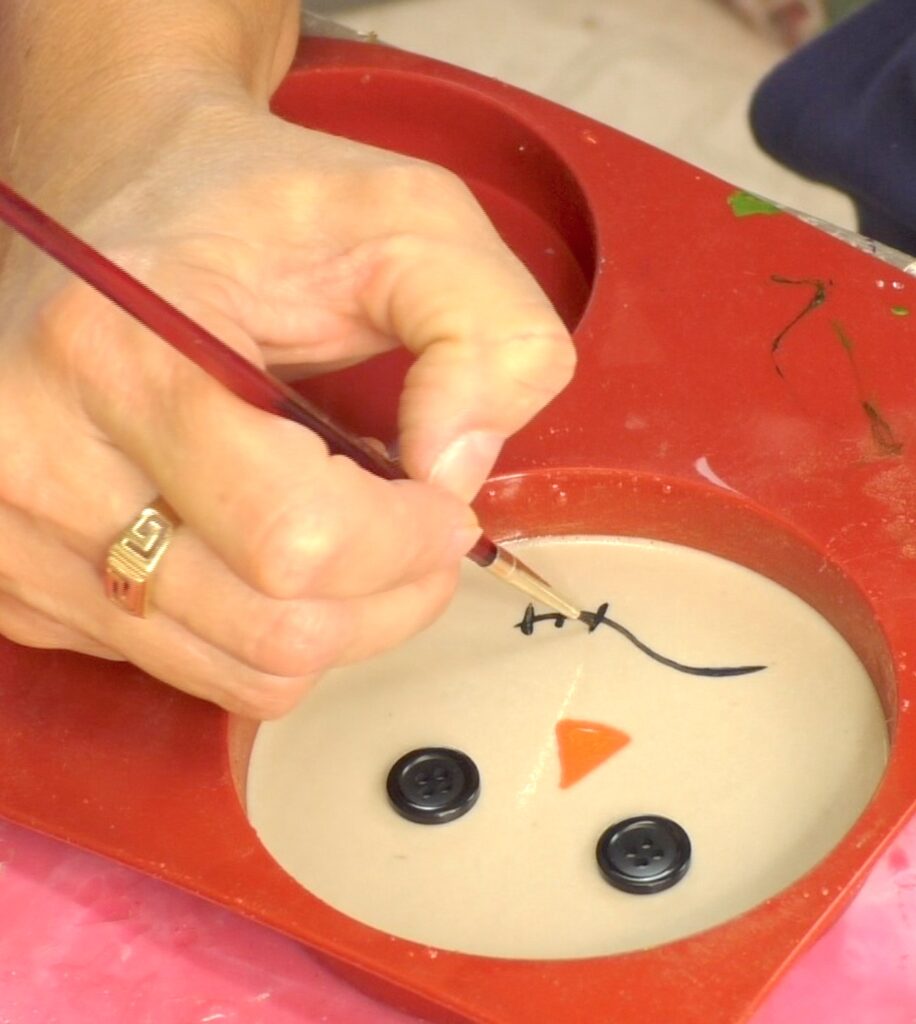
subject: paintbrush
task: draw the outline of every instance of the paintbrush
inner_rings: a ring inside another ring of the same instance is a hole
[[[262,371],[186,315],[0,181],[0,219],[136,319],[244,401],[263,410],[297,422],[320,436],[332,452],[345,455],[367,470],[386,479],[406,479],[400,464],[336,424],[329,416],[279,380]],[[590,624],[590,616],[567,600],[513,554],[483,534],[467,554],[472,561],[540,603],[569,618]]]

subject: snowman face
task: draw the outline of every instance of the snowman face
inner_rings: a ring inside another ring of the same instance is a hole
[[[365,924],[433,947],[498,957],[554,959],[614,954],[675,940],[725,921],[780,891],[820,861],[847,832],[877,787],[888,754],[884,715],[869,677],[845,641],[818,613],[774,582],[716,556],[661,542],[615,538],[569,538],[520,543],[514,550],[562,591],[601,616],[592,629],[526,608],[524,597],[470,565],[451,609],[431,628],[394,653],[331,674],[293,714],[260,727],[252,753],[247,786],[248,815],[262,842],[279,864],[317,897]]]

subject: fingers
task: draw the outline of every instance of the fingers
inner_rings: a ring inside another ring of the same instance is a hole
[[[399,237],[386,244],[376,273],[364,294],[368,315],[401,338],[419,357],[408,374],[400,406],[401,455],[408,472],[415,478],[433,480],[466,500],[472,498],[490,470],[504,440],[520,428],[564,387],[571,377],[576,359],[568,332],[527,272],[501,245],[486,249],[413,237]]]
[[[198,537],[253,588],[274,598],[360,596],[388,590],[454,564],[469,550],[481,532],[472,513],[463,503],[437,489],[409,481],[389,482],[370,475],[345,458],[329,456],[322,442],[305,428],[247,405],[148,332],[122,323],[106,332],[105,345],[111,355],[102,363],[95,354],[72,369],[82,401],[100,430],[166,498]],[[120,514],[114,499],[102,510],[108,530],[118,530],[151,495],[143,491],[130,498],[131,479],[111,483],[110,492],[123,499]]]
[[[278,676],[315,675],[335,665],[362,660],[395,646],[431,623],[445,607],[456,585],[457,565],[375,596],[337,600],[326,599],[280,600],[265,597],[248,587],[183,527],[178,532],[157,574],[153,596],[156,612],[170,618],[201,639],[250,668]]]
[[[72,629],[53,619],[36,611],[9,594],[0,590],[0,633],[9,640],[24,646],[46,649],[64,649],[111,660],[123,660],[121,655],[78,630]]]
[[[441,171],[414,180],[415,166],[392,192],[390,174],[350,202],[356,170],[335,203],[312,202],[322,217],[276,204],[283,218],[257,228],[258,210],[240,209],[208,225],[205,206],[189,220],[202,225],[190,247],[167,228],[127,266],[254,363],[343,363],[403,341],[416,355],[401,401],[401,455],[412,481],[381,481],[328,451],[310,431],[249,406],[81,285],[63,288],[4,367],[32,380],[32,391],[0,379],[6,410],[15,404],[17,425],[0,461],[0,629],[27,642],[123,656],[162,680],[239,712],[268,718],[287,710],[328,667],[365,657],[407,638],[441,612],[454,586],[458,562],[480,533],[467,503],[490,469],[504,439],[530,419],[569,379],[574,357],[567,332],[530,276],[502,243],[464,187],[444,187]],[[134,619],[105,600],[99,573],[108,546],[157,491],[175,508],[183,522],[153,579],[153,607],[148,619]],[[22,458],[11,454],[19,437],[37,440]],[[327,200],[330,188],[321,182],[309,194]],[[301,181],[303,161],[297,159],[290,180]]]
[[[256,718],[277,717],[292,708],[317,678],[318,673],[295,676],[277,676],[249,667],[188,631],[161,612],[140,620],[127,614],[104,598],[100,570],[51,538],[40,536],[22,515],[3,508],[0,512],[0,526],[12,545],[4,550],[0,562],[0,588],[6,593],[0,608],[4,635],[31,646],[66,647],[128,660],[154,677],[192,695],[215,702],[230,711]],[[57,626],[56,631],[41,628],[49,621]],[[95,639],[104,635],[106,645]],[[33,570],[23,571],[26,564]]]
[[[371,476],[344,457],[329,457],[320,442],[304,428],[248,407],[201,376],[183,388],[182,412],[170,418],[163,408],[153,445],[145,433],[130,434],[117,424],[110,429],[134,461],[143,468],[197,536],[251,587],[273,598],[360,596],[385,591],[456,563],[470,549],[480,532],[472,513],[459,501],[424,485],[408,481],[390,482]]]
[[[147,618],[133,618],[104,598],[100,569],[45,532],[39,532],[24,514],[0,508],[0,524],[6,543],[0,557],[0,633],[29,646],[64,647],[103,657],[126,658],[160,680],[238,713],[259,718],[276,717],[293,707],[327,668],[360,660],[401,642],[429,623],[442,609],[454,589],[456,570],[440,572],[381,596],[343,601],[274,601],[251,591],[182,526],[150,583],[152,608]]]
[[[377,152],[348,144],[348,160],[359,154],[358,173],[330,175],[320,194],[321,222],[301,212],[315,206],[314,194],[305,203],[299,191],[292,195],[293,220],[274,224],[274,236],[291,231],[293,245],[257,262],[258,271],[247,272],[246,302],[236,303],[238,322],[257,340],[270,365],[343,365],[402,343],[419,357],[407,378],[400,414],[402,460],[410,476],[434,480],[468,501],[488,472],[504,440],[530,420],[570,380],[576,359],[568,331],[531,275],[503,242],[467,188],[454,175],[430,165],[388,157],[380,164]]]
[[[353,354],[364,356],[399,342],[416,354],[400,404],[400,442],[405,469],[416,479],[434,480],[465,500],[472,498],[489,471],[505,439],[518,430],[565,386],[574,370],[575,354],[567,329],[536,282],[500,238],[465,186],[445,171],[418,163],[383,171],[361,202],[337,203],[346,211],[340,233],[353,242],[342,254],[317,266],[306,260],[291,265],[262,286],[270,296],[269,313],[249,317],[246,324],[256,336],[275,339],[268,351],[272,360],[302,361],[305,349],[325,361],[342,358],[342,339],[350,339]]]
[[[103,345],[110,359],[87,358],[74,368],[81,342],[44,340],[41,357],[55,356],[43,370],[41,393],[23,401],[16,417],[24,437],[29,416],[53,422],[57,442],[46,458],[30,458],[2,489],[2,531],[6,542],[0,577],[18,582],[8,594],[7,633],[34,645],[60,646],[127,659],[166,682],[241,713],[268,718],[289,709],[327,668],[366,657],[406,639],[440,613],[453,589],[458,560],[480,533],[471,513],[458,499],[421,483],[379,481],[344,459],[329,457],[320,442],[303,428],[249,407],[141,331],[112,328],[105,315],[82,321],[94,350]],[[152,497],[157,487],[185,520],[152,580],[153,609],[147,619],[135,620],[104,599],[100,571],[108,547]],[[92,412],[94,431],[77,415],[77,405]],[[113,403],[105,373],[117,373]],[[69,391],[79,400],[63,401]]]
[[[244,593],[240,587],[225,587],[213,600],[201,599],[202,591],[189,592],[187,568],[175,558],[170,566],[164,563],[153,593],[154,609],[148,618],[120,624],[132,634],[127,644],[128,658],[156,677],[190,693],[218,703],[226,709],[257,718],[274,718],[292,709],[322,675],[331,668],[360,661],[402,643],[439,616],[455,588],[456,572],[447,570],[380,596],[346,601],[274,601]]]

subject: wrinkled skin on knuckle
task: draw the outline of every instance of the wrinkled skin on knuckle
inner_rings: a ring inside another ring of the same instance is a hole
[[[430,349],[409,370],[405,381],[403,409],[411,409],[420,419],[440,406],[465,409],[475,422],[501,423],[508,429],[517,429],[564,388],[573,377],[576,364],[575,350],[566,333],[559,329],[488,340],[483,338],[472,346],[456,340],[445,341]],[[419,424],[401,420],[401,429],[413,431]]]
[[[374,198],[421,204],[439,201],[443,198],[454,199],[469,194],[465,185],[455,174],[440,166],[422,161],[404,158],[384,163],[369,173],[368,186]]]
[[[83,368],[100,341],[99,332],[105,321],[104,311],[87,285],[73,283],[66,286],[40,304],[36,310],[30,335],[31,347],[39,354],[43,364],[54,370],[70,370],[75,372]]]
[[[278,607],[255,624],[243,626],[246,635],[244,646],[246,662],[257,671],[266,675],[284,677],[300,677],[320,674],[338,661],[348,639],[346,625],[326,602],[307,603],[291,602]]]
[[[399,407],[398,422],[403,458],[408,471],[422,473],[422,469],[411,462],[413,448],[422,446],[431,421],[435,422],[443,410],[463,410],[462,426],[477,421],[481,414],[489,420],[495,410],[487,400],[491,392],[484,383],[480,364],[467,368],[473,356],[457,344],[443,344],[426,352],[423,357],[412,364],[404,380]]]
[[[35,431],[34,420],[30,425],[25,418],[11,411],[18,403],[17,395],[10,393],[6,386],[0,384],[0,404],[7,412],[0,422],[0,503],[23,511],[44,507],[43,492],[47,475],[47,451],[32,441]],[[15,382],[10,382],[11,387],[15,387]]]
[[[143,391],[138,385],[138,353],[133,341],[133,323],[111,303],[82,283],[75,283],[64,288],[40,307],[36,314],[29,340],[29,347],[35,358],[36,373],[52,387],[56,384],[59,397],[70,402],[71,406],[89,411],[104,407],[113,416],[127,417],[137,415],[137,402]]]
[[[49,520],[56,521],[56,516],[71,516],[70,500],[72,479],[86,480],[85,488],[98,486],[92,478],[95,465],[92,461],[93,450],[86,448],[87,435],[96,433],[80,411],[62,399],[55,381],[44,376],[29,351],[8,352],[0,365],[0,491],[0,506],[6,506],[30,515],[32,528],[38,530]]]
[[[249,682],[246,687],[220,703],[228,710],[247,718],[259,721],[267,721],[280,718],[292,711],[317,681],[317,678],[301,679],[282,678],[266,675],[254,681]]]
[[[248,554],[248,575],[255,588],[268,597],[278,599],[292,599],[307,596],[310,584],[324,565],[334,557],[337,546],[334,532],[327,519],[314,504],[293,498],[270,514],[267,522],[256,533]]]
[[[366,226],[372,225],[369,235],[398,235],[408,240],[414,233],[418,237],[464,237],[470,232],[480,233],[481,237],[489,237],[493,230],[469,189],[457,175],[437,165],[407,159],[387,162],[367,170],[360,169],[347,180],[340,181],[335,192],[336,199],[348,208],[359,211],[359,217]]]
[[[558,329],[524,334],[510,338],[496,346],[493,356],[496,363],[498,376],[509,382],[524,395],[529,395],[538,400],[548,400],[556,396],[572,379],[576,365],[576,351],[567,335]]]

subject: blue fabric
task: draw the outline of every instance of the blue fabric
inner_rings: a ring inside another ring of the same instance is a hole
[[[916,253],[916,0],[875,0],[779,65],[760,85],[751,103],[751,126],[760,145],[777,160],[809,178],[835,186],[850,195],[856,204],[861,232],[910,253]]]

